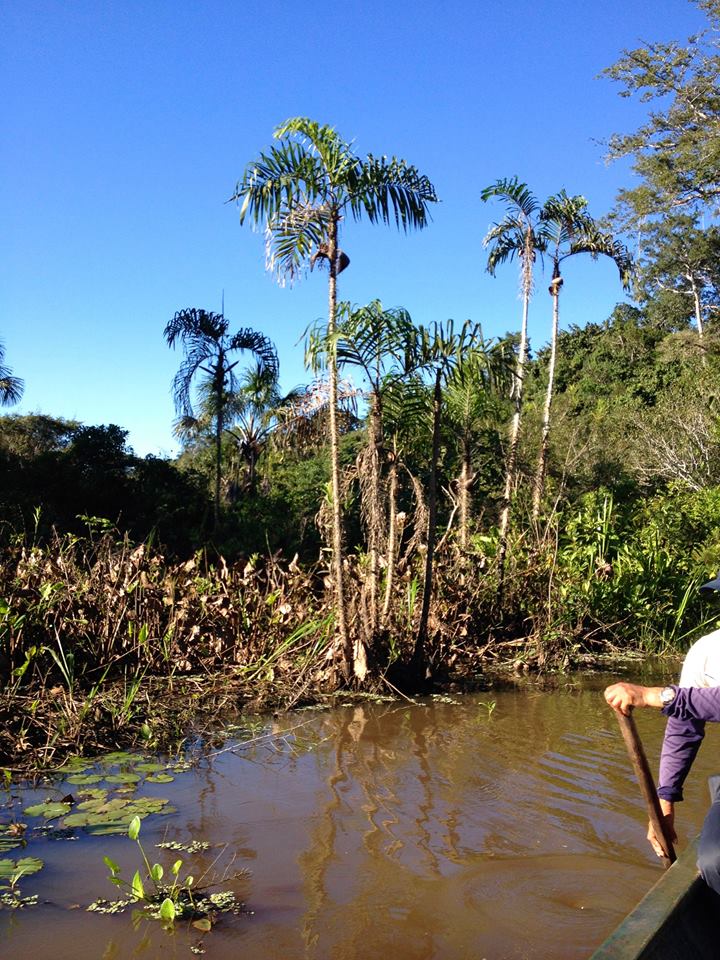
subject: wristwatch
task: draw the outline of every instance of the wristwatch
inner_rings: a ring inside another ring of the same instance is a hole
[[[663,688],[660,695],[663,706],[667,706],[674,701],[676,695],[676,692],[674,688],[670,686],[666,686],[668,687]]]

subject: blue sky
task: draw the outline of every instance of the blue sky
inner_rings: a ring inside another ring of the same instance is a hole
[[[0,256],[0,338],[6,345],[6,361],[26,382],[25,399],[15,410],[76,418],[87,424],[116,423],[130,431],[129,441],[139,455],[173,453],[171,381],[181,358],[164,344],[162,330],[176,310],[191,306],[220,311],[223,292],[231,328],[254,327],[277,343],[284,388],[308,381],[297,339],[326,309],[326,273],[315,273],[292,288],[278,288],[264,269],[263,236],[239,226],[237,208],[225,203],[247,163],[270,144],[273,128],[290,116],[303,115],[334,126],[360,153],[398,154],[431,178],[441,199],[428,230],[406,236],[386,227],[346,223],[342,244],[353,262],[341,278],[340,297],[359,304],[379,297],[386,306],[405,306],[417,322],[470,318],[494,336],[519,326],[517,270],[508,265],[495,280],[486,273],[482,237],[501,210],[480,203],[481,189],[501,177],[520,176],[541,199],[562,189],[587,196],[593,216],[603,216],[630,175],[626,164],[604,165],[602,141],[613,132],[634,129],[643,117],[643,105],[618,97],[616,86],[596,74],[643,40],[681,39],[704,25],[700,10],[685,0],[571,0],[504,3],[350,0],[334,5],[276,0],[255,4],[214,0],[103,0],[5,0],[0,18],[4,132],[0,163],[3,222]],[[623,294],[610,262],[568,264],[560,317],[563,325],[603,321]],[[545,281],[539,277],[529,325],[534,347],[545,342],[551,316]]]

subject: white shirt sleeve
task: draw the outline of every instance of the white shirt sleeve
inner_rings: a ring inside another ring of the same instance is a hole
[[[689,650],[683,663],[679,684],[680,687],[714,687],[720,685],[720,629],[699,639]]]

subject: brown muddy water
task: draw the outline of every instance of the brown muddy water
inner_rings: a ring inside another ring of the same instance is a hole
[[[0,912],[1,960],[111,960],[192,957],[191,946],[213,960],[356,960],[521,960],[570,960],[587,957],[662,873],[646,842],[644,809],[616,723],[599,693],[610,678],[597,676],[543,691],[533,688],[430,699],[415,705],[404,702],[377,702],[283,715],[253,731],[257,742],[240,746],[230,739],[192,770],[177,773],[173,782],[137,784],[139,794],[167,798],[178,812],[144,819],[141,838],[153,859],[169,864],[179,855],[199,876],[222,848],[192,855],[154,849],[155,842],[201,840],[228,846],[219,870],[231,852],[251,876],[231,884],[253,913],[225,917],[204,937],[182,924],[169,934],[156,921],[142,920],[135,930],[130,912],[111,916],[85,912],[95,897],[114,897],[101,856],[109,855],[131,873],[140,864],[136,846],[125,836],[89,836],[77,828],[73,840],[31,838],[27,848],[0,857],[37,856],[45,861],[44,870],[22,882],[23,894],[39,894],[39,906]],[[706,805],[706,776],[720,769],[719,730],[711,729],[693,770],[679,812],[680,849],[700,826]],[[664,721],[657,712],[640,711],[636,721],[655,769]],[[82,789],[62,783],[21,792],[20,807]]]

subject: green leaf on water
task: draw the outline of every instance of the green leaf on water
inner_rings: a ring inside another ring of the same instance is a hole
[[[210,920],[205,918],[194,921],[192,924],[193,927],[203,932],[207,932],[211,930],[212,924]]]
[[[86,825],[84,828],[85,832],[91,836],[127,835],[128,825],[128,820],[110,820],[102,823]]]
[[[103,778],[99,775],[95,774],[79,774],[66,778],[66,782],[77,785],[88,785],[97,783],[102,781]]]
[[[3,835],[0,839],[0,853],[3,853],[22,845],[25,841],[23,839],[12,837],[5,837]]]
[[[162,879],[164,872],[162,865],[155,863],[152,867],[150,873],[151,878],[155,884],[159,884]]]
[[[170,898],[166,898],[162,903],[160,907],[160,917],[162,920],[171,922],[174,921],[176,914],[176,910],[174,902]]]
[[[162,813],[167,814],[176,812],[176,808],[169,806],[167,798],[141,797],[130,800],[125,798],[114,798],[108,801],[100,800],[85,801],[78,806],[78,811],[64,817],[63,826],[68,828],[81,827],[89,833],[96,835],[104,835],[118,833],[128,833],[133,823],[137,820],[139,834],[139,824],[141,819],[152,814]]]
[[[86,800],[77,805],[77,809],[89,813],[103,814],[114,813],[130,805],[131,801],[123,798],[114,798],[109,800],[105,798]]]
[[[0,879],[9,879],[13,877],[17,878],[33,874],[41,870],[44,865],[44,861],[33,857],[26,857],[15,861],[8,859],[0,859]]]
[[[134,898],[140,900],[144,899],[145,895],[144,887],[138,870],[137,869],[133,877],[131,887]],[[135,839],[132,836],[131,839]]]
[[[171,775],[164,773],[159,773],[161,774],[150,775],[146,777],[146,782],[151,783],[166,783],[174,781],[175,777]]]
[[[130,773],[121,773],[107,776],[104,778],[106,782],[111,783],[130,784],[139,782],[141,778],[140,774]]]
[[[154,773],[161,772],[166,770],[166,764],[160,763],[147,762],[139,764],[134,769],[139,772],[150,773]]]
[[[44,803],[38,804],[25,808],[23,812],[27,815],[37,817],[41,816],[47,819],[55,819],[69,812],[70,808],[70,803],[54,802],[49,801]]]
[[[65,761],[62,766],[56,768],[53,772],[59,775],[64,775],[68,773],[80,773],[92,767],[94,762],[85,757],[71,757]]]
[[[83,797],[83,801],[92,800],[103,799],[107,797],[109,791],[105,788],[89,787],[79,792],[79,796]]]
[[[119,865],[112,860],[107,856],[103,856],[103,861],[113,874],[117,874],[120,870]]]
[[[124,751],[116,751],[104,755],[99,758],[99,762],[105,765],[114,765],[135,763],[139,761],[142,762],[145,758],[140,754],[135,754]]]

